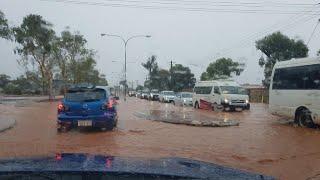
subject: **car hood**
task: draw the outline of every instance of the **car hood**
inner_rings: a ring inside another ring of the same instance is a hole
[[[188,101],[192,101],[192,98],[183,98],[183,100]]]
[[[229,100],[248,100],[249,99],[248,95],[236,94],[223,94],[223,96],[222,94],[223,98],[225,98]]]
[[[164,95],[165,98],[175,98],[177,96],[169,95]]]
[[[143,174],[156,175],[168,175],[192,178],[219,179],[275,179],[272,177],[266,176],[259,174],[251,173],[226,167],[210,163],[181,158],[164,158],[158,159],[136,158],[130,158],[98,155],[65,153],[63,154],[58,154],[48,157],[43,157],[19,159],[6,159],[0,160],[0,176],[6,173],[21,172],[80,172],[97,172]]]

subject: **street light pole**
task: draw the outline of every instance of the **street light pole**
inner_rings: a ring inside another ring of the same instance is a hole
[[[102,38],[104,36],[111,36],[119,38],[123,41],[125,50],[125,55],[124,53],[125,57],[124,63],[125,79],[124,96],[124,101],[126,101],[127,81],[127,45],[129,41],[130,40],[134,38],[142,37],[149,38],[152,36],[148,35],[139,35],[131,36],[130,38],[126,39],[125,40],[122,36],[110,34],[103,34],[105,33],[101,34]]]
[[[124,96],[124,101],[126,101],[127,87],[127,45],[128,41],[129,40],[125,41],[125,61],[124,65],[125,77],[125,81]]]

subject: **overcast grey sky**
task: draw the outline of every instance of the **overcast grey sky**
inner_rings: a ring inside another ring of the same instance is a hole
[[[86,2],[102,2],[108,6],[96,6],[81,4],[63,3],[54,1],[50,2],[38,0],[0,0],[0,10],[4,12],[11,25],[19,25],[24,17],[31,13],[40,15],[53,24],[55,29],[58,34],[68,25],[72,31],[80,31],[88,41],[88,47],[97,50],[97,68],[107,75],[108,80],[114,83],[117,79],[123,68],[124,51],[122,42],[118,39],[110,37],[100,38],[101,33],[117,34],[126,38],[135,35],[149,35],[153,37],[148,39],[141,38],[130,41],[128,45],[128,61],[133,63],[128,63],[128,81],[137,81],[142,84],[147,72],[141,65],[150,55],[157,55],[160,68],[169,68],[169,60],[189,66],[198,79],[200,75],[205,69],[207,65],[218,57],[222,56],[246,63],[246,69],[236,80],[241,83],[260,83],[263,77],[263,69],[259,67],[258,62],[261,53],[255,49],[254,41],[279,29],[285,34],[293,38],[298,38],[307,41],[320,15],[312,15],[301,12],[310,10],[314,14],[320,10],[320,6],[299,5],[285,6],[280,3],[299,3],[312,4],[318,2],[313,0],[269,1],[257,1],[244,0],[231,2],[241,2],[243,6],[216,6],[218,1],[175,0],[171,1],[151,0],[137,0],[133,3],[128,0],[86,0]],[[16,60],[20,58],[13,54],[15,44],[0,38],[0,73],[5,73],[15,77],[23,73]],[[309,44],[309,56],[315,56],[317,51],[320,47],[320,25]],[[158,9],[159,5],[162,7],[203,8],[199,11]],[[127,7],[109,7],[110,3],[114,4],[156,7],[157,9],[151,9]],[[232,10],[234,12],[207,12],[204,8]],[[234,13],[236,8],[246,12],[253,9],[259,9],[259,13]],[[296,12],[300,14],[286,14],[270,13],[269,9],[278,12]],[[247,7],[261,2],[262,7]],[[220,3],[230,5],[227,0],[219,0]],[[260,13],[265,10],[269,13]]]

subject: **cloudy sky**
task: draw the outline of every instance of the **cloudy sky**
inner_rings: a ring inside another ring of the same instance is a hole
[[[259,67],[258,62],[261,53],[255,49],[254,41],[266,35],[278,30],[291,37],[301,39],[307,42],[319,18],[320,5],[314,5],[318,1],[310,0],[273,1],[251,0],[232,1],[222,0],[125,0],[0,0],[0,10],[4,12],[11,25],[19,25],[23,17],[31,13],[40,15],[53,24],[58,35],[68,25],[72,31],[80,31],[88,41],[88,47],[97,50],[97,67],[105,74],[110,82],[117,83],[123,69],[124,53],[123,43],[118,39],[111,37],[100,38],[101,33],[117,34],[127,38],[134,35],[151,35],[151,38],[132,39],[128,44],[128,80],[142,83],[146,76],[147,72],[141,65],[150,55],[157,55],[159,67],[169,69],[170,61],[189,66],[198,78],[205,69],[207,65],[218,57],[229,57],[237,61],[246,63],[246,69],[236,80],[241,83],[260,83],[263,77],[263,69]],[[5,73],[15,77],[22,74],[23,70],[17,63],[18,56],[13,54],[13,50],[16,44],[0,39],[0,73]],[[309,56],[313,57],[320,48],[320,25],[308,45],[310,50]]]

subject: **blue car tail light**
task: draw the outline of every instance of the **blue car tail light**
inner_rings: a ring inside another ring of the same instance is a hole
[[[102,105],[101,109],[104,110],[113,110],[114,109],[114,105],[115,103],[113,99],[111,98],[109,98],[109,99],[106,103]]]
[[[69,110],[69,107],[64,105],[62,102],[59,102],[58,107],[57,105],[58,114],[60,114],[61,113]]]

